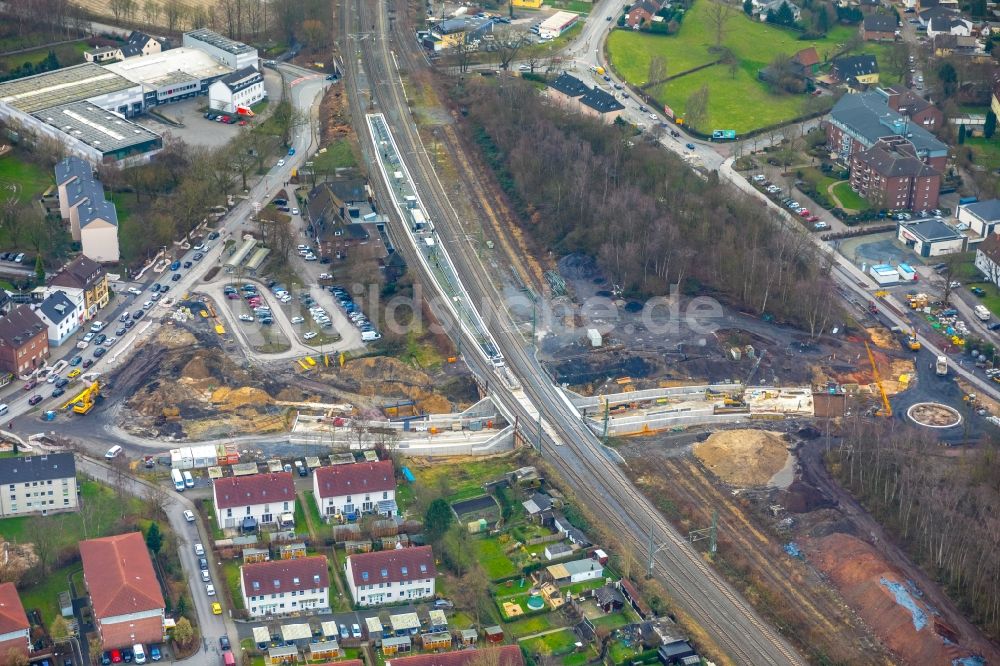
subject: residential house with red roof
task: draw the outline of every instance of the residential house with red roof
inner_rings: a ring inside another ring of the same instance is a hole
[[[399,548],[392,550],[354,554],[347,557],[345,564],[346,576],[353,600],[358,606],[375,606],[419,599],[432,599],[435,594],[436,569],[432,550],[430,545],[410,548]]]
[[[213,481],[214,502],[217,524],[224,529],[234,529],[255,530],[259,526],[294,523],[295,491],[292,472],[278,472],[247,476],[218,478]]]
[[[291,559],[261,562],[243,565],[240,569],[240,583],[244,606],[252,617],[259,617],[297,613],[303,611],[323,611],[329,609],[329,577],[326,558],[322,555]]]
[[[320,514],[328,519],[335,518],[339,520],[352,519],[358,514],[374,512],[384,516],[394,516],[398,511],[395,499],[395,482],[394,469],[391,459],[375,462],[361,462],[352,464],[323,467],[316,470],[313,476],[314,493]]]
[[[28,656],[30,649],[30,625],[14,584],[8,582],[0,584],[0,663],[6,663],[12,653],[19,653]]]
[[[419,654],[386,660],[386,666],[466,666],[482,658],[484,663],[494,663],[498,666],[524,666],[523,656],[519,647],[515,645],[505,645],[501,646],[462,650],[449,652]],[[496,658],[491,653],[487,661],[486,653],[496,652]]]
[[[129,647],[137,643],[160,643],[164,638],[165,605],[160,584],[155,574],[143,535],[138,531],[119,535],[82,541],[79,545],[83,567],[84,581],[91,599],[95,624],[105,649]]]

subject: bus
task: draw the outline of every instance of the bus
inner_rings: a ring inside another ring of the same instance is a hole
[[[182,474],[185,487],[190,488],[194,488],[194,483],[192,475],[189,471],[183,471]]]
[[[178,469],[172,469],[171,476],[176,492],[183,492],[185,488],[185,483],[181,471]]]

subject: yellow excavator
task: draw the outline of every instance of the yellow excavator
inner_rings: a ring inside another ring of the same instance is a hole
[[[92,383],[75,396],[62,405],[62,409],[67,409],[71,408],[74,413],[84,415],[88,413],[94,406],[100,390],[100,382],[95,379]]]
[[[868,342],[864,341],[870,363],[872,368],[874,381],[879,391],[883,405],[882,409],[876,411],[876,416],[891,417],[893,413],[892,408],[885,390],[883,386],[873,353]]]
[[[914,351],[918,351],[923,347],[917,338],[914,331],[910,331],[906,337],[906,345],[909,350]]]

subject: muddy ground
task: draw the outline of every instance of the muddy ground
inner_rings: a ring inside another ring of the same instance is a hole
[[[205,440],[241,435],[287,432],[291,422],[291,402],[352,403],[356,412],[372,419],[386,418],[385,406],[413,403],[397,409],[393,416],[452,412],[466,408],[479,399],[478,389],[463,364],[445,364],[438,368],[420,369],[392,357],[378,356],[346,360],[342,368],[338,362],[303,373],[288,361],[268,363],[264,358],[248,359],[239,348],[231,349],[202,318],[165,324],[153,339],[142,346],[112,379],[112,388],[107,397],[123,401],[115,416],[120,426],[139,436],[178,440]]]
[[[828,441],[836,442],[836,427],[788,421],[765,424],[768,431],[776,431],[795,453],[794,478],[785,491],[762,482],[770,471],[746,478],[759,485],[744,488],[718,479],[692,451],[710,438],[708,430],[619,439],[616,449],[625,457],[631,478],[683,532],[710,526],[713,510],[718,511],[718,552],[715,565],[814,662],[882,664],[937,664],[972,655],[996,655],[996,650],[957,611],[941,590],[897,549],[873,519],[828,475],[821,458]],[[712,441],[733,445],[746,425]],[[908,607],[907,594],[916,602]]]

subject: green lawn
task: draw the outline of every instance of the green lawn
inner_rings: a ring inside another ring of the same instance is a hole
[[[315,154],[312,159],[314,170],[318,173],[334,173],[336,169],[341,168],[357,166],[357,159],[351,142],[346,139],[338,139],[326,147],[325,152]]]
[[[514,639],[543,632],[553,628],[551,614],[541,614],[507,623],[504,628]]]
[[[626,626],[631,621],[624,612],[616,612],[596,618],[592,621],[595,627],[604,627],[611,630],[617,629]]]
[[[294,510],[294,519],[296,528],[300,530],[307,529],[307,524],[305,515],[305,511],[299,498],[296,498]]]
[[[447,501],[452,502],[477,496],[483,493],[482,486],[484,482],[497,478],[513,469],[511,462],[505,458],[492,458],[481,460],[465,462],[461,464],[443,464],[439,463],[420,465],[410,464],[410,468],[418,482],[428,489],[435,490],[440,489],[447,494]]]
[[[733,76],[728,66],[720,65],[683,77],[651,91],[656,99],[672,107],[678,115],[683,113],[687,98],[704,85],[709,87],[709,116],[706,128],[734,129],[741,132],[785,121],[802,114],[807,97],[803,95],[772,95],[756,74],[780,54],[792,55],[798,51],[813,46],[823,60],[833,56],[857,30],[847,26],[836,26],[823,39],[800,41],[796,32],[753,20],[740,13],[731,19],[723,45],[732,50],[740,64]],[[709,18],[710,2],[697,2],[686,15],[680,30],[676,35],[665,36],[614,29],[608,40],[608,51],[615,68],[630,83],[640,85],[646,83],[650,62],[655,55],[665,57],[668,75],[674,75],[714,61],[719,57],[710,51],[714,44],[714,31]],[[865,50],[880,56],[885,52],[886,46],[865,44]]]
[[[969,148],[973,151],[975,164],[981,165],[992,171],[1000,168],[1000,137],[995,136],[989,140],[983,137],[970,138],[966,138],[963,145]]]
[[[22,203],[39,196],[47,189],[54,184],[54,175],[45,173],[41,168],[18,157],[15,150],[0,159],[0,187],[7,191],[9,185],[17,185],[19,199]]]
[[[309,490],[303,493],[303,498],[308,510],[310,519],[317,530],[322,529],[325,525],[319,512],[319,509],[315,499],[313,491]]]
[[[582,16],[589,15],[594,5],[590,2],[579,0],[553,0],[546,4],[549,4],[555,8],[580,14]]]
[[[523,641],[521,644],[531,655],[538,654],[545,656],[556,656],[568,654],[575,650],[575,644],[579,639],[572,630],[566,629]]]
[[[824,173],[820,169],[814,168],[803,169],[802,178],[812,184],[816,190],[826,194],[829,187],[839,181]]]
[[[518,571],[517,567],[505,553],[497,538],[475,539],[474,546],[478,560],[491,580],[503,578],[515,575]]]
[[[229,560],[222,563],[222,570],[228,590],[230,594],[234,608],[239,609],[244,609],[241,591],[240,578],[240,565],[238,561],[234,560]]]
[[[94,507],[93,514],[85,527],[79,512],[55,514],[47,517],[24,516],[0,520],[0,533],[8,540],[23,542],[31,542],[31,531],[35,526],[33,519],[44,521],[38,524],[49,526],[58,534],[57,549],[76,544],[80,540],[102,536],[122,516],[117,497],[112,489],[89,480],[79,482],[81,503],[92,503]],[[136,511],[140,505],[140,500],[131,497],[128,501],[128,511]]]
[[[82,571],[82,564],[76,563],[67,567],[54,570],[42,583],[20,590],[20,597],[25,610],[38,609],[42,616],[42,620],[47,628],[59,612],[58,601],[58,594],[64,591],[69,591],[69,578]]]
[[[9,56],[0,56],[0,66],[5,73],[19,67],[26,63],[39,64],[47,58],[50,50],[54,51],[61,67],[66,67],[84,62],[83,53],[89,48],[86,42],[82,41],[59,45],[52,48],[42,48]]]
[[[706,85],[709,90],[708,112],[703,131],[714,129],[733,129],[742,134],[754,129],[782,123],[803,114],[804,95],[773,95],[756,78],[756,68],[745,63],[732,74],[727,66],[717,65],[680,78],[653,89],[652,94],[657,100],[665,100],[677,116],[685,115],[688,97]]]
[[[871,207],[868,201],[852,190],[848,181],[841,181],[834,186],[832,191],[844,208],[860,211],[866,210]]]

